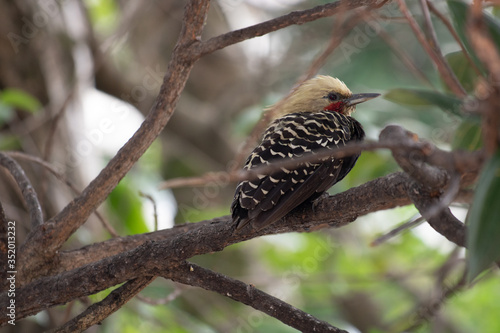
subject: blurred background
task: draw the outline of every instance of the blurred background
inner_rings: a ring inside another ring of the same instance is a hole
[[[474,149],[481,146],[478,122],[455,115],[452,98],[395,3],[388,3],[348,30],[340,27],[357,15],[353,13],[295,26],[225,48],[201,59],[194,67],[176,111],[164,132],[98,210],[110,226],[106,228],[94,214],[64,247],[72,249],[113,237],[113,230],[120,236],[155,231],[155,203],[158,229],[167,228],[176,223],[195,222],[228,214],[235,184],[213,182],[204,187],[157,190],[161,181],[179,177],[199,176],[211,171],[228,171],[244,162],[237,156],[247,155],[245,142],[265,109],[283,97],[322,54],[327,56],[316,73],[340,77],[354,93],[377,92],[386,96],[358,106],[354,117],[363,124],[369,140],[377,140],[379,132],[388,124],[398,124],[443,149]],[[2,1],[0,10],[0,151],[20,151],[51,163],[57,173],[82,190],[136,130],[154,102],[181,26],[184,1],[67,0],[63,1]],[[219,253],[192,258],[193,262],[249,283],[321,319],[352,332],[462,332],[500,332],[500,323],[497,318],[499,293],[498,272],[485,274],[471,289],[455,288],[464,271],[464,253],[423,223],[375,246],[375,239],[419,215],[413,205],[367,215],[343,229],[263,237],[231,246]],[[158,279],[137,297],[90,332],[294,332],[291,328],[255,310],[214,293]],[[212,1],[203,40],[298,10],[310,8],[327,1],[239,0]],[[17,156],[42,201],[46,220],[57,213],[76,195],[67,185],[33,160]],[[354,170],[330,192],[336,193],[399,170],[389,151],[364,152]],[[15,329],[25,332],[36,332],[59,326],[111,292],[107,291],[39,314],[19,322]],[[442,21],[432,16],[440,47],[466,89],[471,93],[477,74]],[[17,241],[20,245],[29,229],[29,218],[16,183],[0,168],[0,200],[9,220],[17,221]],[[446,1],[436,1],[433,6],[457,27],[464,24]],[[421,7],[412,1],[409,6],[418,23],[422,23]],[[458,206],[452,211],[463,221],[467,208]],[[342,40],[332,52],[324,53],[334,38]],[[498,25],[496,7],[485,9]],[[435,93],[433,100],[420,91],[424,89]]]

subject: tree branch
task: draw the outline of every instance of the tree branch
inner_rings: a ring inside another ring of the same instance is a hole
[[[186,5],[182,31],[173,53],[159,94],[155,104],[143,123],[131,139],[127,142],[93,181],[87,187],[81,194],[70,203],[57,215],[45,223],[43,227],[32,230],[19,250],[19,280],[29,280],[37,274],[39,269],[48,263],[54,254],[70,236],[86,221],[88,217],[104,200],[147,149],[160,133],[171,117],[191,70],[199,56],[190,52],[191,45],[199,42],[205,18],[209,5],[209,0],[192,0]]]
[[[399,148],[392,149],[392,153],[394,158],[399,165],[407,174],[418,182],[432,189],[441,189],[445,187],[448,181],[448,176],[446,172],[433,165],[425,164],[425,156],[430,154],[435,147],[424,142],[420,150],[415,149]],[[417,135],[408,131],[399,126],[389,125],[380,133],[379,138],[381,143],[390,143],[397,142],[401,143],[401,147],[410,147],[415,145],[418,141]]]
[[[16,293],[17,315],[19,319],[55,305],[62,304],[79,297],[90,295],[110,287],[141,276],[159,275],[158,263],[162,263],[161,270],[171,266],[174,271],[179,263],[196,255],[220,251],[226,246],[263,235],[290,232],[307,232],[328,227],[339,227],[349,224],[361,216],[373,212],[409,204],[411,202],[408,194],[414,181],[404,173],[396,173],[372,181],[333,196],[319,200],[313,210],[305,206],[295,210],[283,219],[268,227],[256,232],[248,228],[241,229],[238,233],[234,233],[234,226],[229,216],[147,234],[113,239],[77,250],[66,252],[56,258],[60,265],[56,269],[46,270],[44,274],[60,274],[53,276],[47,276],[19,288]],[[4,292],[0,297],[0,303],[6,301],[7,296]],[[0,317],[0,323],[4,323],[7,319],[4,312]]]
[[[292,13],[251,27],[226,34],[202,43],[200,37],[208,8],[208,0],[191,0],[186,7],[183,22],[183,27],[181,32],[156,102],[148,116],[134,136],[126,143],[101,172],[87,187],[82,193],[69,204],[57,215],[45,223],[44,229],[38,228],[32,230],[20,248],[19,255],[19,278],[21,282],[30,280],[39,273],[41,267],[49,265],[52,257],[67,239],[73,233],[85,222],[88,217],[105,199],[159,134],[170,118],[193,65],[201,56],[243,40],[271,32],[293,24],[302,24],[324,17],[334,15],[340,5],[336,3],[329,4],[304,11]],[[342,7],[348,9],[373,4],[373,1],[363,0],[351,0],[342,3]]]
[[[115,285],[142,276],[158,275],[158,263],[162,263],[162,270],[170,266],[174,271],[179,263],[195,255],[220,251],[226,246],[263,235],[290,232],[307,232],[328,227],[340,227],[350,223],[360,216],[376,211],[392,208],[411,203],[408,194],[412,180],[404,173],[396,173],[372,181],[342,193],[320,200],[313,211],[307,207],[296,210],[283,219],[268,227],[257,232],[244,228],[234,235],[234,226],[229,216],[144,235],[129,236],[122,239],[113,239],[78,250],[68,252],[58,258],[62,272],[58,275],[41,278],[20,288],[16,293],[17,315],[19,319],[55,305],[62,304],[79,297],[90,295]],[[3,312],[0,316],[0,324],[8,319]],[[0,297],[0,302],[6,301],[7,296],[4,292]]]
[[[396,149],[392,150],[393,156],[400,166],[414,181],[408,188],[408,195],[420,213],[435,230],[444,236],[449,240],[464,248],[465,244],[465,235],[466,229],[464,224],[454,217],[448,207],[450,203],[454,200],[460,188],[460,177],[456,176],[456,169],[455,165],[447,163],[448,169],[441,169],[433,165],[426,163],[426,156],[433,156],[436,162],[436,148],[428,143],[427,150],[424,143],[424,149],[420,150]],[[416,135],[398,126],[388,126],[380,133],[380,142],[400,142],[411,146],[417,139]]]
[[[415,183],[409,189],[409,195],[412,201],[421,214],[427,221],[432,228],[452,242],[462,247],[466,246],[465,238],[466,232],[466,226],[453,215],[448,207],[443,207],[442,199],[433,195],[426,189],[419,184]]]
[[[122,239],[113,239],[78,250],[68,252],[64,255],[56,257],[60,265],[50,273],[55,275],[43,277],[21,287],[16,292],[16,317],[19,319],[56,305],[65,303],[76,298],[92,294],[121,283],[146,275],[158,275],[159,262],[164,270],[169,264],[173,269],[181,262],[195,255],[221,251],[226,246],[263,235],[290,232],[307,232],[328,227],[340,227],[350,223],[360,216],[376,211],[409,204],[410,200],[407,195],[407,185],[411,178],[401,173],[396,173],[367,183],[337,195],[321,200],[315,207],[314,212],[309,208],[298,209],[273,225],[256,232],[247,227],[234,234],[234,224],[229,216],[144,235],[129,236]],[[4,311],[0,316],[0,324],[8,319]],[[0,294],[0,304],[7,300],[7,294]],[[159,239],[160,234],[164,239]]]
[[[455,95],[459,97],[464,97],[468,94],[466,92],[445,60],[441,53],[439,48],[434,49],[430,46],[425,37],[423,33],[420,29],[417,23],[411,14],[404,0],[397,0],[401,11],[406,18],[410,26],[418,40],[424,48],[427,53],[431,58],[437,69],[441,77],[446,84]]]
[[[339,11],[343,11],[363,6],[377,7],[377,0],[342,0],[315,7],[307,10],[299,11],[295,11],[277,18],[272,19],[249,27],[233,31],[227,33],[210,39],[202,43],[197,46],[199,54],[202,56],[209,54],[233,44],[241,42],[245,40],[261,36],[287,27],[293,25],[299,25],[337,14]]]
[[[11,157],[12,157],[29,161],[37,164],[41,166],[47,170],[53,175],[60,181],[70,188],[76,195],[80,195],[81,193],[74,184],[70,181],[53,166],[49,163],[42,159],[22,152],[16,151],[3,152]],[[119,235],[104,217],[96,210],[94,213],[105,229],[114,237],[118,237]]]
[[[488,79],[489,83],[488,85],[484,79],[477,84],[476,92],[479,103],[478,111],[482,114],[482,131],[485,150],[488,155],[492,154],[497,150],[500,145],[500,116],[498,111],[500,106],[500,51],[492,40],[483,18],[482,5],[482,1],[474,1],[470,9],[467,25],[467,35],[478,57],[488,70],[489,75]]]
[[[172,272],[167,272],[164,277],[185,284],[198,287],[215,292],[239,302],[246,304],[281,321],[285,324],[294,328],[302,332],[326,332],[347,333],[347,331],[342,330],[314,317],[306,312],[294,307],[289,304],[258,289],[254,286],[245,283],[188,262],[185,262],[180,265]]]
[[[35,228],[43,224],[43,216],[42,209],[37,196],[36,192],[32,186],[29,180],[21,167],[17,162],[5,154],[0,152],[0,165],[7,169],[13,177],[22,193],[24,199],[29,211],[31,224],[32,228]]]
[[[297,221],[299,227],[294,227],[286,220],[284,229],[277,229],[281,222],[272,225],[270,229],[258,234],[252,234],[251,238],[261,235],[295,231],[307,231],[309,227],[314,228],[325,222],[337,227],[349,223],[360,215],[411,203],[407,191],[413,184],[411,178],[403,174],[393,174],[370,182],[318,202],[315,211],[315,215],[308,214],[313,222],[307,227],[301,220]],[[416,168],[425,163],[431,164],[430,168],[438,169],[431,165],[436,165],[445,170],[450,170],[462,176],[461,182],[446,202],[446,206],[454,200],[456,192],[462,187],[470,185],[479,171],[482,164],[481,154],[473,152],[446,152],[438,149],[429,143],[418,141],[414,135],[397,126],[388,126],[382,133],[380,138],[386,142],[370,142],[351,144],[331,152],[330,151],[320,152],[313,156],[304,156],[304,160],[319,159],[327,156],[334,157],[341,157],[365,150],[384,148],[405,152],[411,156],[419,156]],[[117,238],[94,244],[72,251],[62,251],[55,259],[59,265],[42,267],[38,276],[48,275],[77,268],[112,255],[135,248],[147,241],[173,240],[181,234],[189,232],[204,225],[223,223],[230,223],[230,217],[222,217],[207,221],[199,222],[195,224],[188,224],[152,233]],[[254,177],[258,173],[267,173],[284,166],[293,168],[301,159],[274,164],[239,174],[217,173],[215,176],[211,174],[186,182],[179,180],[182,185],[203,185],[208,179],[222,179],[226,182]],[[289,219],[300,215],[290,214]],[[234,242],[249,238],[242,238]],[[467,200],[459,197],[461,201]],[[323,205],[323,210],[318,208]],[[356,210],[359,214],[353,214]],[[216,237],[212,235],[206,237]]]
[[[17,320],[53,306],[66,303],[79,297],[90,295],[121,283],[127,283],[113,292],[106,299],[93,305],[58,330],[63,332],[86,329],[102,320],[118,309],[158,275],[183,283],[212,290],[266,313],[301,331],[320,331],[344,332],[297,309],[249,285],[184,261],[194,256],[219,251],[230,245],[264,235],[288,232],[307,232],[328,227],[341,227],[368,213],[413,203],[435,229],[457,244],[464,246],[465,226],[452,215],[447,206],[460,189],[460,181],[450,185],[450,175],[477,174],[483,159],[471,161],[475,153],[461,152],[444,152],[429,144],[417,140],[416,136],[399,128],[391,127],[381,134],[381,142],[348,146],[328,155],[338,157],[369,149],[389,148],[406,173],[397,173],[380,178],[334,196],[320,199],[313,209],[302,205],[280,221],[257,232],[248,227],[235,233],[235,226],[228,216],[147,234],[118,238],[71,251],[58,252],[62,245],[86,220],[98,207],[156,138],[169,120],[194,64],[200,57],[235,43],[295,24],[301,24],[361,6],[374,6],[375,0],[343,0],[303,11],[294,12],[269,21],[213,38],[203,43],[200,39],[209,5],[209,0],[191,0],[186,6],[181,32],[156,102],[140,128],[85,190],[56,216],[41,226],[36,223],[20,249],[18,285],[16,292]],[[444,79],[460,97],[464,92],[438,50],[429,53]],[[422,39],[422,34],[411,17],[406,15],[418,38]],[[235,178],[245,179],[262,170],[253,170],[248,173],[236,174]],[[4,324],[8,318],[3,311],[0,315],[0,324]],[[0,297],[0,304],[4,304],[8,297],[4,292]],[[447,187],[454,189],[447,194],[437,190]],[[399,0],[403,13],[406,7],[403,0]],[[423,48],[430,47],[424,37]],[[436,212],[434,207],[441,207],[446,202],[446,206]],[[318,153],[314,158],[321,158],[323,153]],[[282,163],[296,164],[296,160]],[[277,164],[267,167],[272,171]],[[428,25],[432,28],[427,11]],[[426,2],[421,0],[425,10]]]
[[[473,69],[478,77],[483,76],[480,70],[472,59],[469,53],[466,49],[463,43],[457,33],[453,27],[451,22],[440,12],[430,0],[426,0],[428,6],[431,12],[439,18],[446,27],[460,48],[463,54],[466,58],[469,64]]]
[[[114,290],[103,300],[90,306],[83,312],[79,315],[58,328],[50,331],[53,333],[65,333],[82,332],[94,325],[98,324],[103,320],[119,309],[142,290],[155,279],[155,277],[145,276],[133,280]]]

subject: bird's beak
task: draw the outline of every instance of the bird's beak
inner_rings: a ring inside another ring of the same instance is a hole
[[[380,94],[376,93],[362,93],[360,94],[354,94],[348,98],[347,98],[346,102],[347,100],[346,106],[348,107],[353,106],[358,104],[380,96]]]

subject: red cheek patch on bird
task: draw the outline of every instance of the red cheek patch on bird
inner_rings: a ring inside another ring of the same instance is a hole
[[[326,107],[323,109],[325,110],[337,112],[342,114],[343,106],[344,103],[342,101],[338,101],[330,104]]]

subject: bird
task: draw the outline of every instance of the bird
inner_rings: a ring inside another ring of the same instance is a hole
[[[334,150],[353,141],[363,141],[365,134],[362,125],[351,116],[357,105],[381,95],[377,93],[367,93],[353,94],[342,81],[331,76],[319,75],[297,86],[279,105],[263,135],[262,141],[248,156],[243,169],[250,170],[265,165],[296,158],[326,150]],[[231,208],[232,219],[237,231],[250,224],[254,230],[258,231],[281,219],[292,210],[305,202],[312,202],[345,177],[355,165],[360,154],[355,154],[341,158],[324,157],[313,161],[302,160],[290,167],[278,167],[267,174],[257,172],[257,176],[251,179],[242,180],[237,186]]]

